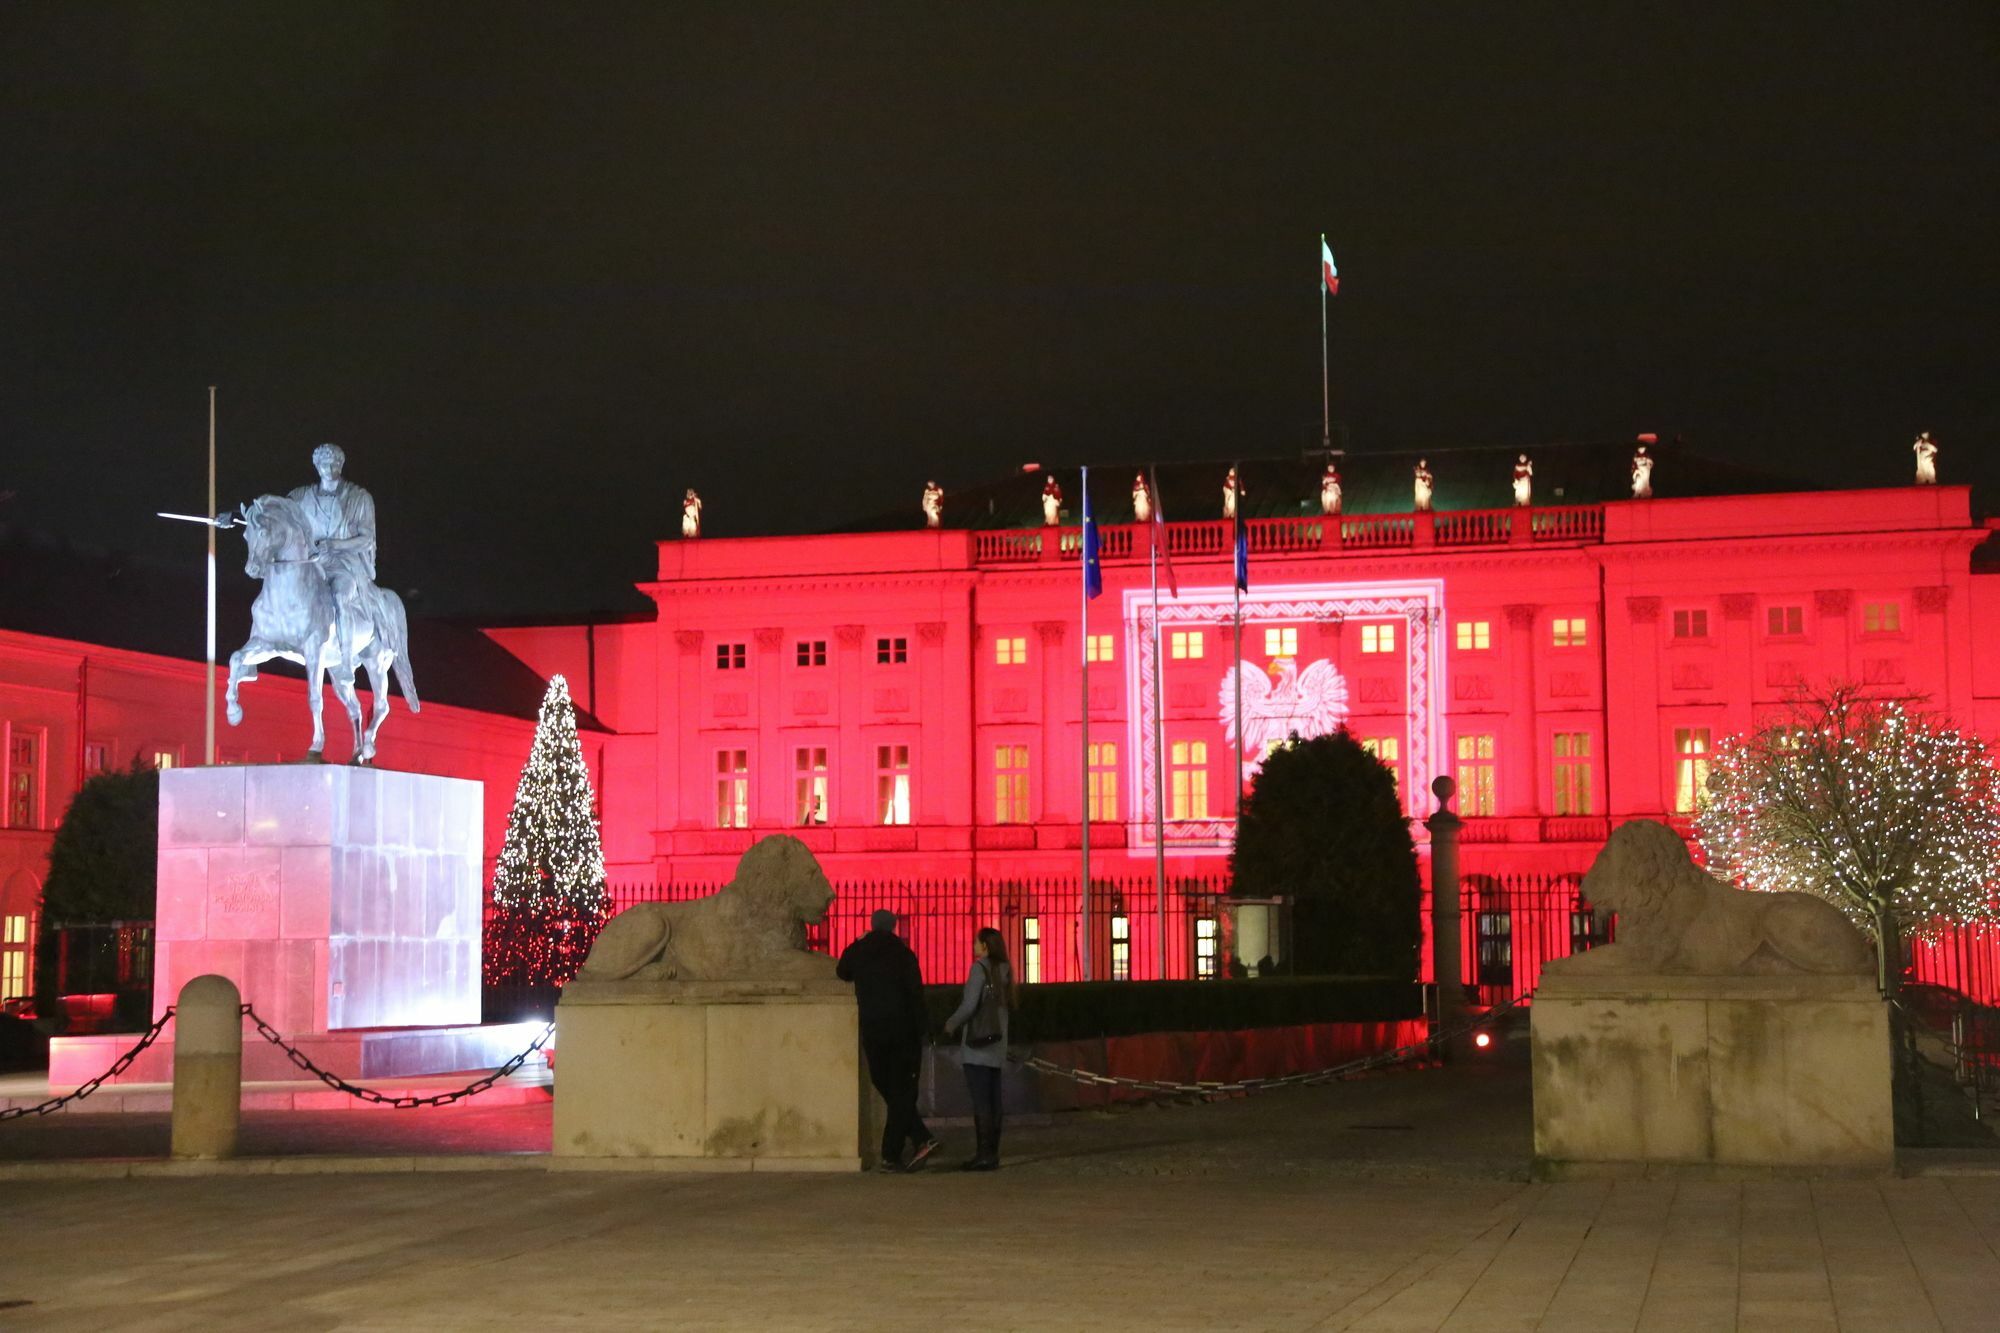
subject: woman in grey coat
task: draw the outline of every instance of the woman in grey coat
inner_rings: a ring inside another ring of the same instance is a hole
[[[1001,1081],[1008,1047],[1009,1017],[1016,1000],[1014,978],[1001,932],[989,927],[978,930],[974,945],[974,961],[967,978],[961,1003],[944,1025],[947,1035],[961,1032],[961,1064],[965,1074],[973,1110],[977,1146],[974,1155],[961,1170],[997,1170],[1002,1118]]]

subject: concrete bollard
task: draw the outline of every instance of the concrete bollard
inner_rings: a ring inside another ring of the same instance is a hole
[[[1467,1016],[1462,975],[1459,840],[1464,821],[1448,807],[1456,792],[1455,779],[1440,775],[1431,786],[1439,808],[1424,822],[1431,835],[1431,909],[1433,974],[1437,997],[1437,1020],[1439,1032],[1454,1032],[1465,1024]],[[1465,1046],[1464,1036],[1440,1047],[1440,1053],[1447,1059]]]
[[[240,991],[228,978],[211,974],[194,978],[183,987],[176,1003],[171,1153],[176,1158],[227,1158],[235,1154],[239,1127],[242,1066],[242,1024]]]

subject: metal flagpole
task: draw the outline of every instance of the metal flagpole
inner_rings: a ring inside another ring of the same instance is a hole
[[[1162,661],[1158,574],[1159,546],[1165,535],[1159,494],[1156,487],[1152,496],[1155,512],[1152,527],[1151,559],[1152,649],[1154,670],[1153,693],[1154,804],[1156,829],[1155,858],[1159,980],[1167,980],[1167,937],[1164,841],[1165,803],[1164,798],[1165,764],[1161,697]]]
[[[215,673],[217,653],[217,605],[216,448],[216,387],[209,386],[209,407],[207,513],[206,621],[204,684],[204,764],[216,764],[216,706]]]
[[[1092,807],[1089,725],[1090,700],[1088,678],[1090,647],[1088,608],[1090,597],[1090,549],[1091,517],[1088,490],[1088,467],[1083,466],[1081,483],[1084,524],[1079,562],[1081,575],[1080,622],[1082,647],[1080,716],[1081,720],[1081,765],[1082,787],[1080,929],[1082,933],[1080,955],[1081,980],[1091,981],[1090,846],[1090,827]]]
[[[1323,382],[1323,449],[1330,449],[1330,380],[1328,364],[1327,307],[1327,285],[1325,273],[1322,268],[1320,282],[1321,292],[1322,360]],[[1321,233],[1323,255],[1326,247],[1325,234]]]
[[[1235,538],[1246,522],[1241,512],[1242,489],[1239,483],[1234,503],[1237,507],[1232,534],[1232,571],[1234,650],[1232,673],[1234,684],[1234,716],[1236,747],[1232,815],[1240,822],[1240,811],[1243,788],[1244,760],[1244,739],[1242,705],[1242,587],[1243,580],[1236,566],[1238,557]],[[1235,474],[1240,478],[1240,469]]]

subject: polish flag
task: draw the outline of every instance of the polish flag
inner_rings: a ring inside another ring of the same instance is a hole
[[[1322,238],[1322,275],[1325,292],[1330,295],[1337,294],[1339,282],[1337,270],[1333,254],[1323,235]]]

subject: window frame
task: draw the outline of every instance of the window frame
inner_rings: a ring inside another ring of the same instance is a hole
[[[1463,653],[1491,652],[1491,620],[1472,620],[1468,619],[1454,622],[1454,650]]]
[[[814,669],[826,667],[828,661],[828,641],[823,639],[813,640],[801,639],[795,641],[795,667],[803,669]]]
[[[726,746],[715,749],[714,777],[715,781],[714,827],[721,829],[746,829],[752,826],[752,790],[748,747]],[[738,766],[725,767],[733,755]]]
[[[899,666],[908,664],[908,636],[885,635],[876,637],[876,666]]]

